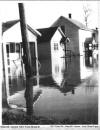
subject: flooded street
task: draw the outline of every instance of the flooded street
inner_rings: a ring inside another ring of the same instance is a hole
[[[67,125],[98,125],[99,123],[99,57],[99,32],[100,30],[98,22],[98,14],[99,10],[97,0],[96,2],[88,3],[87,1],[77,2],[62,2],[57,1],[53,2],[35,2],[30,3],[22,2],[10,3],[12,4],[1,3],[0,11],[1,13],[0,31],[1,35],[0,40],[1,41],[0,48],[1,56],[0,54],[1,71],[0,75],[1,83],[1,116],[0,125],[25,125],[25,127],[26,128],[30,128],[26,126],[27,125],[62,125],[60,126]]]
[[[96,60],[91,57],[79,56],[81,57],[77,56],[76,57],[66,58],[52,58],[52,60],[41,60],[40,63],[41,64],[39,68],[39,76],[34,75],[31,81],[32,81],[32,85],[33,91],[32,93],[34,98],[33,105],[34,111],[34,115],[39,116],[44,116],[49,118],[53,118],[59,120],[69,119],[70,120],[80,120],[92,122],[97,123],[98,121],[98,81],[97,77],[98,73],[97,64]],[[13,107],[17,107],[25,110],[26,104],[24,96],[25,88],[25,78],[23,78],[22,73],[21,65],[20,63],[17,67],[13,64],[9,74],[9,83],[7,91],[8,100],[9,104]]]

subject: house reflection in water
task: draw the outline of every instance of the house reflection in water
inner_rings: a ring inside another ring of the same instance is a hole
[[[52,57],[51,61],[51,65],[48,63],[50,63],[49,59],[48,62],[46,62],[45,66],[48,66],[50,71],[50,67],[52,71],[51,75],[47,76],[46,75],[44,72],[45,77],[41,78],[40,79],[40,88],[42,84],[42,87],[46,86],[44,87],[52,87],[57,89],[60,90],[61,93],[64,93],[65,96],[67,92],[71,92],[73,94],[75,93],[74,88],[75,90],[74,86],[75,88],[80,82],[80,57],[75,58],[73,57],[72,59],[68,58],[67,57],[65,61],[65,58],[57,57]],[[42,65],[41,68],[42,70]],[[44,60],[43,62],[45,62]]]
[[[46,62],[44,61],[42,62],[46,63],[45,66],[49,68],[50,72],[49,71],[49,75],[46,75],[45,70],[43,76],[45,77],[41,78],[40,79],[40,87],[52,87],[57,89],[60,90],[61,93],[64,93],[65,96],[67,94],[65,93],[72,92],[70,93],[75,94],[75,89],[83,80],[92,75],[93,71],[93,58],[91,57],[78,56],[76,57],[67,58],[65,59],[66,58],[56,57],[52,57],[51,63],[50,60],[46,60]],[[85,64],[88,62],[88,65]],[[42,70],[42,65],[41,68]],[[51,76],[50,74],[51,71]],[[89,87],[88,85],[87,87]]]
[[[56,57],[54,58],[52,58],[52,77],[57,84],[57,85],[61,86],[62,82],[64,78],[64,74],[63,76],[65,69],[65,62],[64,58]]]
[[[87,57],[86,55],[85,60],[85,65],[88,67],[93,67],[93,58],[90,56]]]
[[[81,82],[83,80],[92,75],[93,69],[94,68],[85,66],[86,59],[82,56],[80,57],[71,57],[71,59],[67,58],[65,61],[65,58],[61,58],[59,57],[58,59],[53,58],[52,61],[48,59],[44,60],[41,61],[41,65],[40,72],[41,72],[39,77],[34,77],[32,80],[32,86],[36,86],[37,84],[37,78],[39,78],[39,88],[50,88],[56,89],[58,90],[65,95],[70,92],[71,94],[75,94],[75,90]],[[12,95],[16,93],[20,92],[20,91],[25,89],[25,83],[23,77],[19,76],[9,76],[9,91],[10,95]],[[91,87],[86,85],[86,91],[88,91],[87,89]],[[50,68],[48,69],[46,71],[46,68]]]
[[[58,64],[59,68],[59,72],[56,73],[56,71],[57,61],[55,60],[52,61],[53,65],[52,66],[56,69],[52,69],[52,76],[54,80],[59,86],[59,90],[63,93],[65,94],[66,93],[70,91],[71,91],[73,95],[75,91],[74,92],[74,87],[78,85],[80,82],[80,62],[79,57],[70,59],[70,57],[66,58],[67,59],[63,58],[58,58],[58,60],[60,64]]]
[[[97,104],[98,98],[97,94],[98,90],[98,85],[95,85],[91,86],[95,80],[94,81],[94,77],[92,82],[91,83],[91,78],[89,78],[93,73],[93,69],[94,68],[85,66],[85,57],[83,56],[79,56],[75,57],[71,57],[71,59],[67,58],[65,62],[65,58],[61,58],[59,57],[58,59],[52,58],[51,67],[49,63],[51,62],[45,62],[48,64],[44,64],[52,69],[52,74],[47,76],[44,74],[46,76],[40,78],[40,88],[41,88],[43,92],[41,95],[41,97],[37,102],[34,107],[35,113],[37,115],[42,116],[44,115],[48,117],[53,117],[59,119],[64,119],[69,117],[71,119],[75,119],[79,117],[85,120],[86,119],[94,117],[94,115],[97,116],[96,112],[97,110]],[[89,80],[86,80],[88,76]],[[84,83],[83,80],[87,82]],[[91,117],[88,115],[92,115]],[[42,65],[41,68],[42,70]],[[82,69],[83,67],[83,71]]]

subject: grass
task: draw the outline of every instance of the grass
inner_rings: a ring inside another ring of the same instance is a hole
[[[52,124],[59,125],[69,125],[69,124],[73,125],[78,124],[76,125],[81,124],[81,125],[84,124],[97,124],[97,121],[95,120],[90,121],[86,120],[86,121],[82,119],[72,120],[69,119],[59,120],[52,118],[51,119],[49,118],[38,116],[40,117],[34,116],[27,116],[26,113],[20,110],[14,109],[6,109],[6,111],[3,111],[2,116],[2,124],[5,125],[54,125]]]

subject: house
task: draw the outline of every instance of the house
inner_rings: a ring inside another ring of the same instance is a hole
[[[22,43],[22,39],[20,25],[20,20],[14,20],[12,21],[8,21],[2,24],[2,30],[3,40],[3,44],[5,47],[3,48],[6,48],[7,60],[8,63],[6,64],[10,67],[8,67],[9,73],[12,67],[16,68],[11,70],[16,71],[17,68],[21,68],[21,64],[23,54]],[[28,38],[29,40],[31,53],[32,59],[33,72],[36,73],[36,62],[38,60],[37,45],[37,38],[38,34],[39,36],[41,35],[38,31],[33,29],[28,25],[27,24],[28,34]],[[16,74],[14,71],[12,75],[15,74]],[[20,67],[18,67],[19,65]],[[37,60],[36,59],[37,57]]]
[[[85,56],[89,56],[88,57],[92,56],[93,47],[92,42],[93,44],[93,38],[92,37],[88,37],[87,39],[86,37],[84,44],[85,52]]]
[[[98,36],[99,32],[98,33],[98,29],[97,27],[94,31],[93,29],[92,39],[93,37],[92,45],[93,43],[93,57],[98,59],[99,52],[98,48],[100,47],[98,46],[99,44],[98,45],[99,41],[98,38],[99,40]]]
[[[49,75],[52,73],[52,69],[51,69],[50,65],[54,63],[53,62],[55,59],[58,63],[59,62],[62,60],[59,61],[59,58],[64,57],[64,48],[60,43],[61,40],[63,36],[61,33],[61,28],[59,27],[52,27],[48,28],[37,29],[41,34],[42,35],[40,38],[40,35],[37,39],[38,53],[38,57],[41,64],[41,66],[39,70],[39,74],[43,76],[45,71],[45,75]]]
[[[65,16],[61,16],[50,26],[52,27],[56,27],[60,26],[67,37],[69,37],[70,41],[69,45],[68,43],[66,43],[67,45],[67,50],[70,50],[73,56],[74,55],[83,55],[84,53],[84,42],[87,37],[92,37],[92,30],[87,28],[86,26],[79,22],[73,19],[72,18],[71,14],[69,14],[69,18],[63,17]]]
[[[95,31],[93,28],[92,32],[93,30],[92,35],[92,37],[88,37],[86,38],[84,44],[85,50],[86,54],[85,52],[86,56],[91,56],[96,57],[94,56],[98,57],[98,30],[96,29]]]
[[[93,28],[92,38],[93,36],[94,42],[94,49],[98,49],[98,35],[99,31],[98,33],[98,28],[94,29]]]
[[[52,56],[55,57],[63,57],[64,55],[63,45],[62,47],[60,43],[62,37],[61,32],[59,30],[60,27],[51,27],[49,28],[37,29],[42,35],[40,38],[39,36],[37,40],[38,42],[38,53],[39,59],[46,59],[50,58],[50,60]]]

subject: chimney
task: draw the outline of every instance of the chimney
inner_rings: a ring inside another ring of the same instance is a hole
[[[68,15],[70,19],[72,18],[72,14],[70,12]]]

